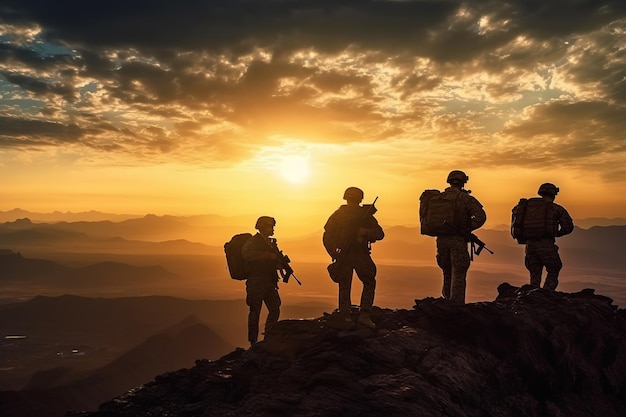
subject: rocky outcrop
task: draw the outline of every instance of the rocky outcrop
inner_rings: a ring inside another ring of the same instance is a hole
[[[335,329],[333,314],[313,320],[287,320],[279,322],[263,341],[247,350],[238,349],[216,361],[199,360],[194,367],[158,376],[155,380],[100,406],[98,412],[74,414],[95,417],[162,416],[534,416],[595,416],[614,417],[626,415],[626,312],[612,304],[612,300],[588,290],[570,294],[501,284],[497,300],[459,306],[440,299],[417,300],[413,310],[375,309],[371,317],[378,327],[374,330],[363,328]]]

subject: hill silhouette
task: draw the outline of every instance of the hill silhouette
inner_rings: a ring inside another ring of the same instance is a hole
[[[87,220],[77,221],[34,222],[28,217],[18,218],[14,220],[0,224],[0,236],[5,231],[45,230],[53,230],[59,233],[65,233],[69,236],[80,234],[87,235],[93,238],[122,237],[129,240],[151,241],[155,242],[173,240],[187,240],[206,243],[213,238],[212,243],[220,243],[236,230],[243,227],[232,224],[230,219],[214,215],[185,217],[169,216],[158,216],[149,214],[142,217],[132,218],[117,221],[105,220],[91,221]]]
[[[136,286],[177,279],[176,275],[159,266],[136,266],[115,262],[102,262],[84,267],[74,268],[67,267],[48,260],[25,258],[19,253],[6,251],[0,254],[0,283],[18,283],[22,285],[33,284],[45,284],[48,288],[63,287],[71,288],[88,287],[95,288],[103,286]]]
[[[97,412],[73,413],[85,417],[172,416],[389,416],[447,416],[451,417],[518,416],[618,417],[626,414],[626,311],[614,306],[611,300],[588,289],[573,294],[526,287],[518,288],[505,283],[500,285],[498,297],[493,301],[458,306],[441,299],[418,299],[413,309],[374,309],[373,318],[379,329],[356,328],[336,331],[331,314],[312,320],[281,320],[262,341],[248,350],[239,349],[215,361],[199,360],[193,368],[165,374],[139,388],[101,405]]]
[[[226,225],[205,226],[201,223],[191,223],[189,218],[147,215],[143,217],[119,222],[104,221],[94,222],[61,222],[52,224],[34,223],[26,219],[0,224],[0,247],[45,256],[46,252],[103,253],[118,254],[178,254],[223,257],[223,245],[238,228]],[[557,239],[562,253],[571,265],[577,267],[610,269],[626,267],[626,258],[619,253],[620,243],[626,239],[626,225],[594,226],[587,229],[576,227],[573,234]],[[380,261],[403,262],[430,261],[434,260],[435,244],[431,237],[421,235],[419,227],[391,226],[385,228],[386,238],[374,245],[373,254]],[[512,239],[508,230],[481,229],[475,232],[497,255],[481,257],[481,263],[519,263],[524,247]],[[281,247],[295,260],[327,262],[328,257],[321,244],[321,231],[301,237],[281,239]],[[190,237],[196,238],[196,241],[188,241]],[[213,218],[207,221],[219,222]]]
[[[197,358],[218,357],[224,352],[235,348],[218,336],[204,324],[194,317],[188,317],[180,323],[165,331],[154,335],[108,364],[97,369],[73,374],[68,369],[53,369],[34,376],[24,389],[18,391],[0,392],[2,416],[46,416],[51,417],[64,415],[67,410],[78,409],[95,409],[99,403],[150,380],[156,375],[164,372],[192,366]]]
[[[70,252],[133,253],[170,254],[174,253],[187,254],[199,254],[218,253],[216,249],[201,243],[193,242],[180,238],[183,234],[177,228],[167,233],[168,222],[160,219],[156,222],[145,219],[127,220],[131,224],[125,222],[115,223],[109,221],[97,222],[55,223],[56,224],[34,223],[26,218],[11,222],[0,224],[0,247],[10,248],[17,251],[58,252]],[[135,240],[141,237],[148,240]],[[140,223],[136,226],[135,221]]]
[[[82,371],[91,371],[114,361],[155,334],[174,331],[192,317],[193,321],[185,325],[190,326],[196,322],[204,324],[228,344],[228,348],[219,349],[222,344],[213,345],[219,347],[210,356],[208,352],[200,357],[215,359],[231,350],[233,346],[242,346],[246,341],[246,329],[247,311],[244,300],[193,300],[163,296],[111,298],[96,298],[65,295],[56,297],[38,296],[29,301],[0,305],[0,323],[1,335],[24,335],[25,339],[3,344],[0,359],[0,390],[21,390],[30,382],[30,387],[50,388],[59,384],[65,384]],[[315,317],[329,307],[318,303],[304,303],[284,306],[283,317]],[[70,353],[75,349],[80,350],[85,356],[77,356]],[[162,362],[167,363],[168,359],[164,358]]]
[[[48,213],[32,212],[32,211],[16,208],[8,211],[0,211],[0,221],[5,222],[9,222],[23,218],[29,218],[39,222],[79,221],[121,221],[133,218],[141,217],[141,215],[105,213],[94,210],[83,212],[64,212],[56,211]]]

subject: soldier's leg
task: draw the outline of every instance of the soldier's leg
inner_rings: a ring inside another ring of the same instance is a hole
[[[452,268],[449,249],[445,243],[441,239],[437,239],[437,253],[436,258],[438,266],[442,269],[443,275],[442,297],[446,299],[450,299],[451,282],[451,278]]]
[[[265,325],[265,334],[267,334],[272,327],[276,324],[278,320],[280,315],[280,311],[281,301],[277,287],[271,287],[266,293],[264,300],[266,306],[268,310],[268,314]]]
[[[465,304],[466,286],[466,277],[470,264],[470,256],[467,247],[467,243],[463,240],[455,243],[451,249],[451,277],[450,300],[458,304]]]
[[[359,257],[355,263],[355,272],[363,284],[360,306],[360,311],[370,311],[373,305],[375,295],[376,281],[375,276],[376,278],[377,268],[370,255]]]
[[[247,287],[247,292],[246,303],[249,307],[248,322],[248,341],[252,344],[256,343],[258,338],[259,326],[259,321],[262,305],[262,296],[254,291],[254,288]]]
[[[529,272],[530,276],[530,284],[534,287],[539,288],[541,283],[541,277],[543,268],[543,264],[539,256],[534,248],[528,243],[525,250],[525,266]]]
[[[559,273],[562,267],[562,262],[558,252],[558,246],[552,244],[552,247],[547,251],[543,253],[542,258],[544,264],[546,268],[547,274],[544,285],[544,289],[554,290],[558,287],[558,279]]]
[[[343,266],[342,266],[338,275],[339,279],[338,286],[339,286],[338,297],[339,311],[341,314],[348,315],[351,313],[351,290],[353,270],[353,265],[349,262],[345,261]]]

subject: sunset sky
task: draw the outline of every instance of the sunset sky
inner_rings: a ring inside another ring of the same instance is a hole
[[[346,186],[362,187],[367,202],[379,195],[377,218],[384,224],[417,224],[418,196],[424,188],[443,188],[448,171],[461,168],[471,177],[467,186],[486,208],[489,227],[508,222],[511,208],[520,197],[534,196],[540,183],[550,181],[562,188],[557,200],[575,217],[625,217],[626,209],[626,1],[287,0],[123,1],[3,0],[0,13],[0,210],[21,209],[43,212],[96,210],[115,213],[272,215],[278,218],[278,227],[300,232],[317,230],[340,203]]]

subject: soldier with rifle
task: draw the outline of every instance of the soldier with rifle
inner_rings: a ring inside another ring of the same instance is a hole
[[[371,257],[371,243],[384,239],[384,233],[374,216],[376,209],[373,203],[369,205],[361,205],[364,195],[363,191],[356,187],[350,187],[345,190],[343,198],[347,204],[340,206],[329,218],[324,226],[323,243],[326,250],[333,260],[328,269],[331,279],[339,285],[339,314],[338,327],[349,328],[354,325],[351,318],[351,291],[353,272],[356,272],[357,276],[363,283],[359,314],[357,323],[370,328],[376,327],[372,321],[370,315],[374,300],[376,283],[376,266]]]
[[[437,249],[436,260],[443,273],[443,285],[442,292],[443,298],[458,304],[464,304],[466,292],[466,276],[474,254],[478,255],[483,248],[492,253],[485,245],[472,231],[481,227],[486,222],[486,214],[481,203],[464,188],[469,178],[463,171],[453,170],[448,175],[447,182],[450,186],[442,192],[435,190],[425,190],[420,199],[420,217],[421,233],[432,236],[436,236],[436,245]],[[468,253],[468,241],[473,245]],[[480,249],[474,248],[477,243]]]
[[[246,303],[249,307],[248,324],[248,339],[251,345],[256,344],[258,337],[260,313],[264,302],[268,310],[268,314],[265,325],[265,335],[279,319],[280,313],[281,300],[278,291],[278,271],[281,271],[284,283],[288,280],[289,276],[293,276],[293,270],[288,264],[288,259],[277,247],[276,240],[271,238],[274,234],[274,229],[276,222],[273,217],[260,216],[254,227],[259,231],[245,243],[242,249],[242,257],[248,264],[250,273],[246,281]]]
[[[302,285],[301,281],[297,278],[293,269],[290,265],[291,260],[288,256],[283,253],[283,251],[278,248],[277,243],[277,239],[273,238],[268,238],[269,242],[271,246],[274,251],[278,256],[279,262],[279,266],[278,270],[284,283],[288,283],[290,277],[293,277],[296,282],[300,285]]]

